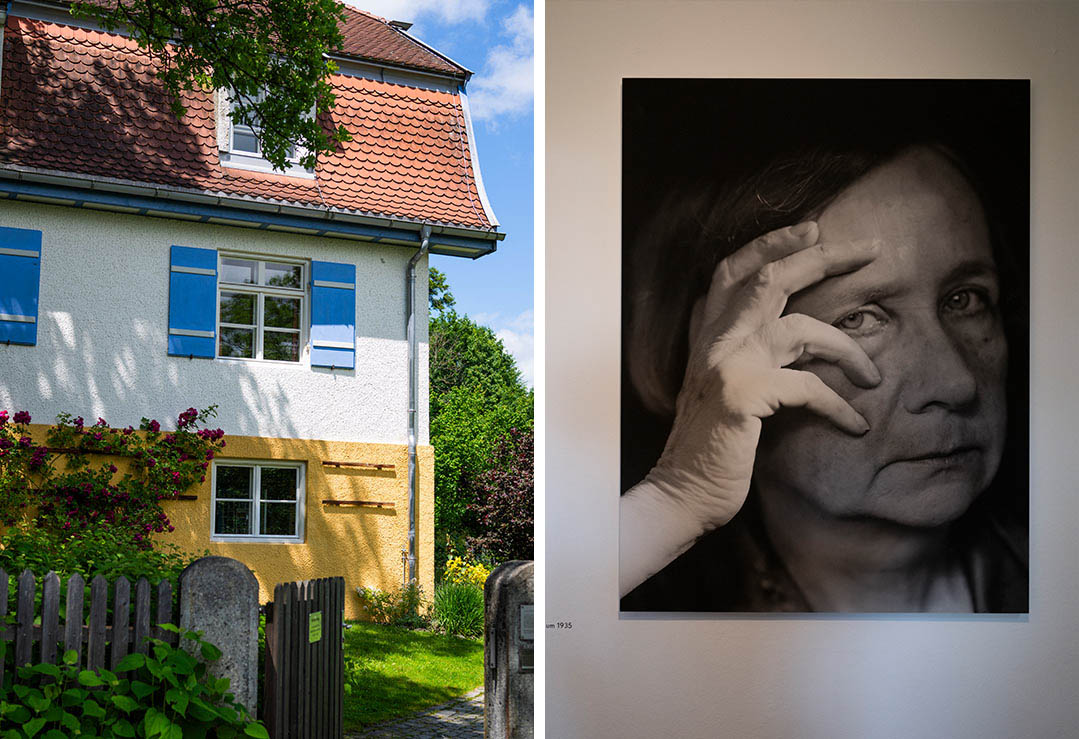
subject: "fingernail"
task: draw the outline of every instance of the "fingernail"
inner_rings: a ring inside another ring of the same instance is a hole
[[[814,221],[807,221],[791,227],[789,232],[796,237],[803,237],[809,234],[810,232],[816,225]]]
[[[859,425],[859,435],[863,435],[867,433],[870,429],[868,422],[863,417],[859,415],[860,424]]]

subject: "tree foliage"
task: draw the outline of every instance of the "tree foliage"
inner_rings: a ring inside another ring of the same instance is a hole
[[[431,435],[435,458],[435,526],[440,542],[447,537],[456,540],[479,534],[476,517],[468,513],[474,491],[463,482],[479,477],[489,466],[500,439],[514,429],[530,429],[533,421],[533,393],[523,385],[513,359],[490,329],[452,311],[430,320],[430,375]]]
[[[198,89],[233,91],[232,121],[252,125],[261,143],[263,155],[276,169],[286,169],[291,145],[301,146],[301,165],[313,168],[318,154],[349,138],[343,127],[327,132],[310,112],[331,110],[335,99],[327,79],[336,67],[325,55],[341,46],[342,38],[338,26],[345,12],[336,0],[92,0],[73,4],[71,13],[95,20],[108,30],[124,30],[155,60],[174,114],[181,118],[186,112],[181,93]]]
[[[456,303],[455,299],[450,289],[446,275],[436,268],[432,267],[429,270],[429,307],[432,312],[442,313],[453,308]]]
[[[429,337],[430,390],[432,419],[439,415],[443,402],[455,388],[478,387],[488,395],[497,396],[507,389],[521,395],[526,393],[514,360],[491,329],[477,324],[466,316],[461,316],[451,310],[431,319]]]
[[[476,517],[478,533],[468,538],[469,549],[484,553],[497,561],[533,558],[534,444],[534,430],[511,429],[509,433],[500,439],[488,468],[475,477],[464,481],[466,496],[472,498],[467,511]]]

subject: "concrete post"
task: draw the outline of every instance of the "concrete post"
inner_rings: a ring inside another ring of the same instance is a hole
[[[533,735],[534,653],[534,595],[533,580],[534,564],[530,561],[513,561],[501,565],[492,572],[485,583],[485,739],[530,739]]]
[[[256,716],[258,672],[258,583],[252,572],[242,563],[231,558],[212,556],[197,560],[184,569],[179,579],[180,603],[180,628],[201,631],[204,639],[222,650],[221,660],[211,664],[211,671],[217,678],[230,678],[230,690],[252,716]]]

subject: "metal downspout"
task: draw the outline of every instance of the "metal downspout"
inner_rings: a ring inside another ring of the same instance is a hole
[[[428,253],[431,228],[425,225],[420,230],[421,244],[419,249],[408,262],[407,271],[407,327],[409,391],[408,448],[408,517],[407,584],[416,583],[416,516],[418,485],[418,469],[416,458],[418,427],[417,399],[419,380],[418,342],[415,324],[416,309],[415,300],[416,263]]]

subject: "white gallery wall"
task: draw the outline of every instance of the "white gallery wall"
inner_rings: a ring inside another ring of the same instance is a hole
[[[545,727],[549,737],[1063,737],[1079,733],[1079,444],[1079,395],[1074,378],[1079,358],[1079,76],[1079,3],[574,2],[547,0],[546,31],[545,624],[572,622],[572,629],[545,628]],[[1031,80],[1031,613],[1024,617],[791,617],[739,616],[702,620],[619,620],[617,587],[619,442],[621,78],[632,77],[705,77],[1019,78]]]

